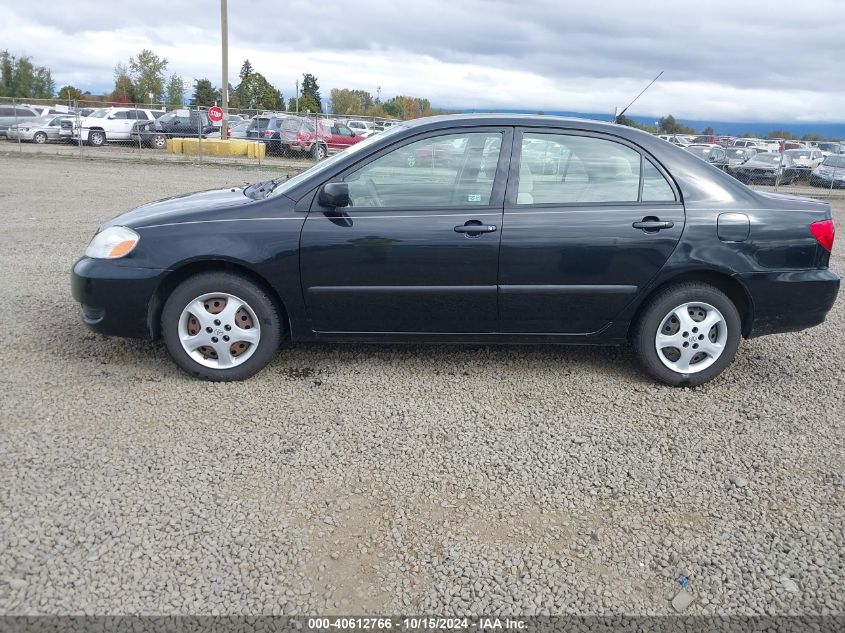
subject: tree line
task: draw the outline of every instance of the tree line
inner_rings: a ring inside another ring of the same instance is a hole
[[[31,57],[17,57],[5,50],[0,53],[0,97],[43,99],[56,98],[62,102],[83,101],[91,104],[116,105],[133,103],[162,104],[171,107],[183,106],[183,78],[175,73],[168,74],[169,60],[148,49],[143,49],[137,55],[116,64],[113,73],[114,87],[109,94],[95,95],[71,85],[62,86],[57,93],[50,69],[33,63]],[[234,110],[251,110],[296,111],[304,113],[323,113],[323,102],[317,77],[310,73],[303,73],[299,93],[287,99],[247,58],[242,64],[236,85],[228,84],[228,107]],[[375,96],[363,89],[331,89],[329,111],[336,114],[403,119],[403,120],[442,113],[441,109],[434,109],[427,98],[401,95],[381,101],[379,89]],[[221,90],[207,78],[200,78],[194,84],[189,104],[197,106],[210,106],[219,104],[222,99]]]
[[[616,118],[617,123],[631,127],[638,128],[653,134],[680,135],[713,135],[718,134],[709,126],[699,131],[692,127],[677,121],[672,114],[659,118],[656,127],[640,123],[623,115]],[[806,134],[800,137],[785,130],[772,130],[762,138],[775,139],[812,141],[818,142],[826,140],[823,136],[816,134]],[[740,138],[756,138],[759,136],[746,131]]]
[[[118,63],[114,70],[114,88],[110,94],[98,96],[69,85],[60,88],[56,97],[61,101],[85,101],[105,104],[152,103],[176,107],[183,105],[183,79],[176,73],[166,74],[170,61],[148,49],[144,49],[124,63]],[[286,101],[284,95],[246,59],[242,64],[237,85],[228,84],[228,106],[234,110],[283,110],[316,113],[324,111],[317,77],[310,73],[303,73],[300,92]],[[428,98],[400,95],[381,101],[380,86],[375,98],[369,91],[358,89],[331,89],[330,94],[330,112],[341,115],[393,118],[405,120],[444,113],[442,109],[432,108]],[[35,64],[30,57],[13,55],[4,49],[0,54],[0,97],[50,99],[56,96],[55,85],[49,68]],[[641,129],[656,134],[716,134],[711,126],[699,131],[678,121],[672,114],[660,118],[655,126],[643,124],[623,115],[616,118],[617,123]],[[190,103],[196,106],[210,106],[221,103],[221,92],[207,77],[196,81]],[[772,130],[766,138],[799,139],[796,135],[784,130]],[[800,140],[821,141],[826,139],[816,134],[805,134]],[[742,137],[753,137],[752,133],[744,133]]]

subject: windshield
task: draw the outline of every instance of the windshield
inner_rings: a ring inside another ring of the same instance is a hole
[[[781,161],[781,156],[778,154],[759,154],[754,157],[755,162],[758,162],[772,164],[779,164]]]
[[[291,177],[286,180],[282,179],[276,179],[275,181],[278,185],[273,191],[271,195],[277,195],[288,191],[306,179],[319,174],[331,168],[336,162],[352,154],[360,153],[371,145],[384,138],[395,134],[404,129],[404,126],[396,125],[379,134],[368,137],[362,141],[351,146],[347,149],[332,156],[316,164],[295,176]]]
[[[845,167],[845,156],[829,156],[824,160],[823,165],[831,167],[841,168]]]
[[[88,115],[91,118],[103,118],[107,115],[108,111],[107,109],[98,109]]]
[[[734,158],[743,159],[747,158],[754,153],[746,149],[728,149],[727,153],[730,158]]]

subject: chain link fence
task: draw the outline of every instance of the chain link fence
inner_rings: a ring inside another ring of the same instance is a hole
[[[385,118],[249,109],[229,109],[224,121],[218,119],[213,108],[190,106],[173,107],[158,103],[138,104],[104,103],[99,101],[71,100],[67,101],[0,98],[0,146],[8,152],[14,142],[18,152],[42,152],[90,157],[124,159],[130,158],[196,162],[213,161],[231,161],[249,163],[302,161],[304,167],[313,162],[321,160],[399,122]]]
[[[160,103],[136,104],[105,103],[101,101],[71,100],[66,101],[0,98],[0,147],[7,151],[48,153],[108,159],[189,162],[231,162],[247,164],[278,164],[285,167],[305,167],[396,124],[396,120],[359,116],[248,109],[229,109],[225,121],[216,120],[215,112],[206,107],[188,106],[170,107]],[[807,142],[782,139],[761,139],[708,135],[665,135],[665,139],[678,145],[748,185],[816,197],[845,196],[845,141]]]

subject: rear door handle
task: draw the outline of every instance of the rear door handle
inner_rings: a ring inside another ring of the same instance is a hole
[[[662,229],[668,229],[674,227],[674,222],[670,221],[648,220],[645,219],[641,221],[636,221],[632,223],[632,227],[636,229],[641,229],[645,231],[658,231]]]
[[[459,225],[454,227],[454,231],[460,233],[491,233],[497,231],[498,227],[495,225],[469,224]]]

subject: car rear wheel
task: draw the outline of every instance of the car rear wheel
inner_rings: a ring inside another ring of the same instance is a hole
[[[45,144],[48,139],[47,134],[43,132],[36,132],[33,138],[33,141],[38,144]]]
[[[727,296],[714,286],[701,282],[684,282],[667,287],[654,297],[635,323],[632,332],[632,341],[636,355],[647,373],[658,380],[672,386],[697,386],[715,378],[733,361],[741,336],[741,320],[737,308]]]
[[[104,131],[94,130],[89,133],[88,138],[88,143],[92,146],[98,147],[104,145],[106,138]]]
[[[277,307],[265,290],[242,276],[226,272],[210,272],[196,275],[183,282],[169,295],[162,312],[161,326],[163,339],[169,353],[178,366],[189,374],[211,381],[234,381],[248,378],[266,366],[276,353],[281,337],[282,324]]]
[[[154,134],[150,139],[150,143],[153,148],[158,149],[165,149],[166,145],[166,136],[163,134]]]
[[[319,161],[325,158],[327,153],[324,145],[318,143],[313,146],[311,151],[312,157],[315,160]]]

